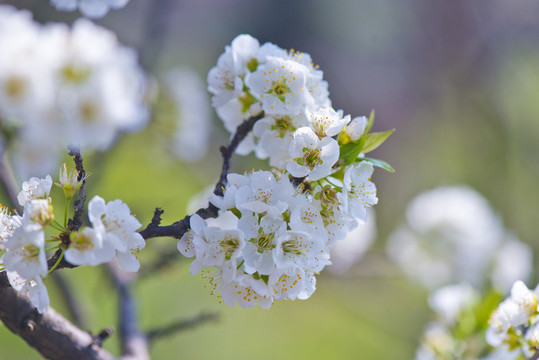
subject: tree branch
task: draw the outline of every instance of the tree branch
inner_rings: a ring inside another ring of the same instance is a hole
[[[80,148],[78,146],[70,145],[68,148],[69,151],[68,154],[73,157],[78,173],[78,181],[82,181],[82,185],[78,193],[78,197],[76,201],[75,199],[74,206],[75,210],[73,218],[69,219],[68,224],[68,229],[71,231],[78,231],[82,225],[83,219],[84,210],[84,206],[86,199],[85,189],[86,183],[86,173],[83,164],[83,159],[80,152]]]
[[[0,293],[0,319],[9,330],[23,339],[43,356],[48,359],[112,360],[114,357],[96,344],[93,337],[88,333],[81,330],[51,308],[42,315],[16,291],[11,288],[1,288]]]

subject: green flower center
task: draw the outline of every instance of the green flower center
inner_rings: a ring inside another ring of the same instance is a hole
[[[234,252],[238,249],[239,245],[239,239],[235,237],[228,235],[218,244],[224,249],[225,255],[225,260],[230,260]]]
[[[271,88],[267,91],[267,94],[272,94],[276,95],[278,99],[284,103],[285,101],[285,97],[288,93],[292,92],[291,91],[284,76],[280,76],[282,77],[276,81],[273,81],[272,84]]]
[[[74,232],[70,234],[70,238],[71,244],[70,246],[82,251],[88,250],[94,248],[94,244],[91,238],[85,234],[83,233],[78,232]]]
[[[323,163],[322,159],[320,157],[320,149],[316,148],[317,149],[311,149],[306,147],[302,149],[303,153],[303,158],[299,158],[295,159],[296,161],[299,165],[308,167],[311,171],[317,166]]]
[[[257,247],[257,251],[258,253],[262,253],[267,250],[271,250],[275,247],[275,243],[274,245],[273,241],[275,234],[273,233],[266,234],[262,233],[262,229],[259,230],[260,233],[257,238],[253,238],[249,240],[250,242],[255,244]]]
[[[285,254],[288,253],[290,253],[296,255],[301,255],[301,252],[297,245],[298,245],[296,240],[295,239],[291,239],[291,240],[284,241],[282,244],[282,249]]]
[[[279,137],[283,138],[288,132],[291,132],[296,130],[296,128],[292,126],[292,121],[290,117],[291,116],[282,116],[284,117],[276,118],[275,120],[275,124],[271,126],[271,130],[276,131],[279,133]]]
[[[39,257],[40,249],[39,247],[33,244],[30,244],[24,247],[23,248],[23,258],[26,260],[33,260]]]

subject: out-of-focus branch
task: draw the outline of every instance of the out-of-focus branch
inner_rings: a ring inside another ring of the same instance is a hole
[[[81,328],[87,328],[86,323],[86,319],[82,310],[78,304],[69,283],[65,278],[63,274],[59,272],[56,272],[51,275],[57,286],[59,291],[63,298],[65,302],[70,315],[75,325]]]
[[[130,286],[131,282],[136,275],[120,271],[115,264],[109,263],[108,268],[114,285],[118,291],[119,315],[119,333],[122,352],[122,359],[127,360],[149,360],[148,341],[146,335],[139,330],[136,303],[134,298],[131,293]]]
[[[5,153],[0,156],[0,179],[2,186],[9,198],[12,207],[18,209],[16,210],[21,210],[18,202],[17,197],[19,191],[18,184],[12,169]]]
[[[88,333],[81,330],[50,308],[42,315],[16,291],[11,288],[0,288],[0,319],[8,329],[23,339],[40,353],[44,358],[58,360],[68,359],[93,360],[113,360],[113,356],[96,344],[93,337]]]
[[[227,180],[227,176],[230,169],[230,161],[236,149],[241,141],[243,141],[248,134],[253,128],[255,123],[264,116],[261,114],[250,118],[242,123],[237,129],[228,146],[224,146],[220,149],[223,160],[222,170],[218,181],[214,189],[213,193],[222,197]],[[173,237],[179,239],[189,230],[190,214],[181,220],[167,226],[149,226],[140,232],[144,239],[159,237]],[[195,213],[204,219],[217,217],[218,213],[217,207],[210,203],[208,207],[200,209]]]
[[[202,313],[197,316],[190,319],[185,319],[179,320],[168,325],[147,332],[148,341],[151,342],[177,333],[185,330],[194,328],[199,326],[210,321],[215,321],[219,318],[217,313]]]
[[[157,260],[149,264],[145,264],[144,267],[139,270],[138,275],[138,279],[144,279],[164,270],[164,269],[173,264],[177,264],[183,258],[178,256],[178,251],[176,247],[164,251],[160,251],[160,253]]]

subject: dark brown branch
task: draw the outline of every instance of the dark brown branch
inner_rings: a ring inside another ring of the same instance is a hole
[[[84,210],[84,206],[86,199],[85,189],[86,183],[85,176],[86,178],[86,173],[83,164],[83,159],[80,152],[80,149],[76,146],[71,145],[68,149],[69,151],[69,155],[72,156],[76,166],[76,170],[78,171],[78,181],[82,181],[82,185],[78,193],[78,197],[76,201],[75,199],[74,206],[75,210],[73,218],[68,220],[68,229],[71,231],[78,231],[82,225],[83,219]]]
[[[31,346],[35,348],[42,356],[48,359],[113,360],[113,356],[103,349],[95,344],[94,338],[88,333],[81,330],[50,308],[42,315],[37,312],[34,307],[12,288],[1,288],[0,293],[0,319],[8,329],[23,339]]]
[[[181,320],[174,322],[166,326],[162,327],[152,330],[147,333],[148,341],[150,342],[169,336],[173,335],[179,332],[197,327],[207,322],[212,321],[216,321],[219,317],[217,313],[203,313],[193,318]]]
[[[103,342],[107,339],[114,333],[114,329],[111,327],[107,327],[99,332],[98,335],[94,336],[93,335],[94,343],[100,347],[102,347]]]

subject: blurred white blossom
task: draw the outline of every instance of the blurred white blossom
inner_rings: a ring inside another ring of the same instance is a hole
[[[64,152],[67,144],[78,144],[85,151],[94,149],[107,150],[121,131],[137,131],[144,127],[148,119],[148,108],[144,102],[145,76],[138,65],[135,52],[119,44],[115,34],[84,19],[77,20],[72,27],[57,23],[42,25],[32,21],[30,13],[16,10],[3,4],[0,8],[0,80],[0,139],[8,131],[11,135],[4,145],[20,178],[50,173],[57,164],[60,152]]]
[[[177,114],[176,125],[172,142],[172,149],[175,155],[188,162],[197,162],[205,156],[208,148],[211,129],[211,120],[209,100],[203,83],[199,76],[191,69],[184,67],[182,68],[176,68],[168,72],[166,76],[166,83],[176,106]]]
[[[130,0],[51,0],[51,4],[58,10],[63,11],[74,11],[78,9],[83,15],[92,18],[100,18],[106,15],[110,9],[118,9],[124,7]]]
[[[475,286],[485,286],[485,280],[490,281],[502,291],[506,291],[508,285],[520,278],[527,278],[531,269],[531,252],[525,244],[508,235],[500,219],[482,196],[470,188],[463,186],[439,188],[420,194],[409,203],[406,212],[406,222],[399,226],[388,238],[388,253],[402,268],[408,274],[416,278],[427,287],[433,288],[454,282],[466,281]]]

